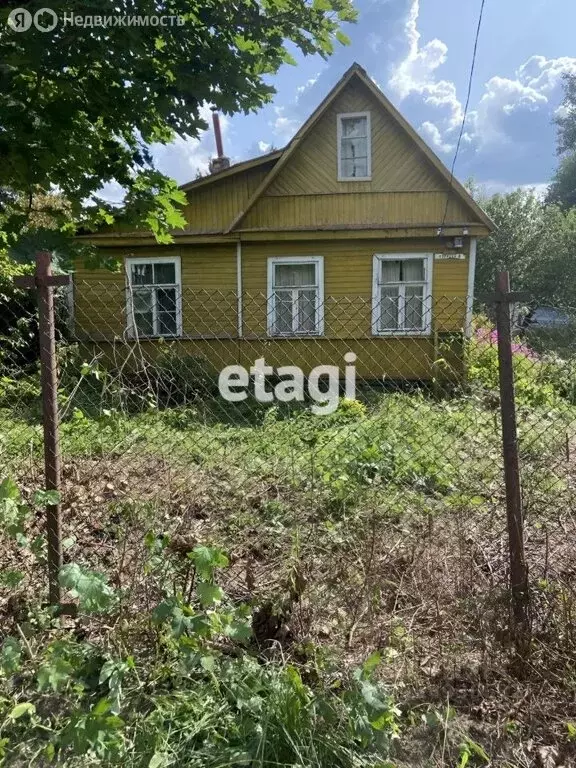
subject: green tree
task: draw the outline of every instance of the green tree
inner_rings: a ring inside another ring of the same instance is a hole
[[[515,290],[525,283],[532,259],[532,255],[536,252],[541,235],[544,207],[541,200],[532,191],[519,189],[509,193],[480,198],[479,202],[496,225],[496,231],[488,238],[481,238],[478,243],[476,275],[476,295],[494,292],[496,275],[499,271],[508,270]]]
[[[546,205],[542,222],[543,230],[536,250],[531,260],[530,269],[526,277],[525,287],[533,296],[551,304],[559,304],[576,308],[576,208],[564,210],[554,205]]]
[[[558,150],[559,154],[576,151],[576,74],[572,73],[566,73],[563,78],[564,82],[564,98],[562,104],[562,108],[556,118],[556,122],[558,126]]]
[[[498,227],[489,238],[480,239],[478,245],[475,296],[494,292],[496,272],[503,270],[510,271],[512,288],[530,294],[534,302],[572,306],[576,306],[576,209],[562,210],[559,206],[547,204],[531,190],[519,189],[506,194],[498,194],[480,201],[486,211]]]
[[[557,151],[561,158],[559,166],[552,180],[546,201],[560,205],[564,208],[576,207],[576,74],[564,74],[564,99],[556,121],[558,128],[558,144]]]
[[[184,199],[175,182],[154,168],[149,145],[170,142],[176,135],[194,137],[207,126],[200,116],[200,107],[208,102],[227,114],[254,111],[273,98],[274,90],[268,79],[284,63],[293,61],[288,49],[289,45],[305,54],[330,55],[336,41],[346,42],[339,25],[356,17],[350,0],[113,0],[51,0],[49,5],[58,15],[58,25],[50,32],[39,31],[34,24],[26,31],[15,31],[6,23],[10,10],[22,5],[31,15],[47,4],[42,0],[12,1],[0,13],[0,189],[12,196],[11,205],[4,206],[3,227],[5,240],[20,233],[27,223],[27,206],[16,202],[57,189],[70,205],[60,216],[61,227],[87,219],[92,226],[100,221],[111,223],[118,212],[103,202],[89,205],[104,182],[117,182],[126,191],[126,214],[140,225],[152,230],[160,241],[169,241],[168,231],[185,223],[178,207]],[[173,22],[128,24],[126,18],[172,17]],[[72,25],[64,20],[89,16],[92,25]],[[123,23],[114,22],[113,17],[126,17]]]
[[[569,208],[576,207],[576,152],[572,152],[561,159],[560,164],[554,176],[550,185],[547,197],[548,202],[557,204],[564,208]]]

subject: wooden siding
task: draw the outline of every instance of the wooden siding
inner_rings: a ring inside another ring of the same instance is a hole
[[[357,340],[352,346],[349,340],[321,341],[317,339],[271,340],[266,342],[245,340],[178,340],[171,342],[181,355],[204,359],[210,364],[215,375],[226,365],[241,365],[249,370],[258,358],[264,357],[267,365],[277,368],[281,366],[295,365],[301,368],[306,376],[316,365],[334,365],[338,368],[343,379],[345,366],[344,355],[353,350],[357,356],[356,369],[358,384],[363,380],[423,380],[431,378],[437,353],[433,338],[411,339],[379,339]],[[136,353],[138,361],[142,355],[147,360],[153,362],[160,349],[157,342],[143,340],[135,351],[135,344],[117,343],[106,341],[96,344],[89,342],[85,345],[95,354],[103,354],[107,365],[117,366],[126,360],[130,363],[130,355]],[[441,378],[455,378],[462,372],[462,357],[458,354],[454,371],[439,369],[433,373]]]
[[[354,79],[341,92],[297,145],[284,166],[239,223],[238,228],[244,230],[320,227],[345,224],[354,227],[413,225],[466,224],[480,223],[478,217],[433,165],[423,152],[361,81]],[[337,115],[342,113],[367,111],[371,114],[372,174],[370,181],[338,181]]]
[[[470,223],[475,220],[467,207],[456,197],[445,192],[407,192],[381,193],[356,192],[349,194],[324,194],[262,197],[242,221],[242,229],[281,229],[285,227],[307,227],[336,225],[344,221],[349,226],[372,226],[425,225],[436,226],[443,221],[447,201],[446,223]]]
[[[200,233],[223,232],[245,207],[250,197],[268,173],[274,163],[271,162],[199,187],[187,192],[188,203],[184,209],[184,214],[188,224],[186,231]]]
[[[246,337],[266,335],[267,258],[271,256],[324,256],[325,336],[329,338],[371,338],[372,276],[374,253],[415,252],[416,253],[445,253],[447,248],[437,240],[385,240],[379,241],[320,241],[312,244],[303,242],[280,242],[243,245],[242,268],[244,319],[244,332]],[[468,268],[468,258],[460,260],[434,260],[432,270],[433,330],[441,333],[462,330],[465,320]]]
[[[445,245],[438,238],[420,239],[341,240],[253,243],[242,243],[243,319],[244,339],[237,340],[236,244],[128,249],[109,249],[103,253],[108,256],[138,256],[145,257],[180,256],[183,286],[182,310],[184,339],[177,342],[185,354],[201,354],[218,367],[238,362],[248,368],[256,358],[264,356],[271,365],[298,365],[306,371],[318,364],[342,365],[343,355],[350,350],[358,354],[358,376],[420,379],[432,376],[432,364],[438,355],[435,337],[437,333],[460,332],[464,326],[469,259],[433,261],[432,289],[433,307],[433,334],[428,337],[373,337],[371,331],[373,253],[401,252],[446,253]],[[267,261],[269,256],[319,255],[324,257],[325,337],[300,339],[267,339]],[[79,336],[101,341],[126,337],[125,280],[123,271],[87,270],[80,266],[75,273],[76,330]],[[154,342],[143,341],[147,349],[154,350]]]
[[[234,244],[214,246],[195,246],[131,249],[110,249],[102,251],[104,255],[122,259],[127,255],[144,258],[181,256],[183,334],[208,337],[235,336],[237,331],[237,318],[236,248]],[[111,337],[124,335],[126,328],[126,300],[124,271],[112,272],[105,269],[87,270],[79,265],[74,276],[75,306],[76,324],[78,332],[91,335]]]
[[[333,193],[345,194],[378,192],[443,191],[447,189],[446,182],[410,138],[376,100],[363,83],[354,78],[343,90],[300,144],[289,161],[265,192],[266,196]],[[337,117],[338,113],[371,111],[372,155],[372,181],[338,182],[337,151]]]

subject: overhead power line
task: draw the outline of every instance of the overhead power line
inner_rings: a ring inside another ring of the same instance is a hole
[[[481,0],[481,4],[474,42],[471,65],[469,76],[466,100],[458,138],[451,168],[449,187],[446,198],[446,202],[440,232],[441,233],[444,227],[448,211],[450,196],[453,189],[453,185],[455,168],[463,136],[466,121],[468,112],[478,49],[478,45],[484,10],[486,0]]]

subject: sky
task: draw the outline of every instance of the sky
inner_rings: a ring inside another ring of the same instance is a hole
[[[271,81],[278,92],[273,102],[255,114],[222,117],[225,152],[234,163],[285,145],[351,63],[358,62],[450,168],[463,116],[481,0],[355,0],[359,21],[343,28],[352,44],[338,47],[331,58],[296,56],[297,66],[285,65]],[[572,0],[486,0],[469,107],[455,173],[463,181],[472,178],[489,192],[504,191],[520,186],[533,186],[542,192],[557,165],[555,116],[562,102],[562,73],[576,71],[576,2]],[[209,130],[197,140],[179,139],[171,145],[154,147],[153,152],[158,168],[182,183],[193,180],[198,170],[206,173],[210,157],[215,154],[214,137]]]

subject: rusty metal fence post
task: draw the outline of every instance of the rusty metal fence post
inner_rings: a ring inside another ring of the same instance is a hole
[[[512,605],[513,637],[518,654],[523,658],[527,655],[530,645],[530,623],[528,573],[524,549],[524,529],[517,432],[510,310],[511,304],[518,296],[510,291],[509,272],[502,272],[497,275],[496,288],[496,316],[498,347],[500,403],[502,428],[502,441],[506,497],[510,568],[510,585]]]
[[[36,268],[34,276],[15,278],[15,284],[19,287],[36,289],[38,298],[40,359],[44,448],[45,486],[46,490],[60,492],[61,477],[59,439],[59,426],[57,393],[58,387],[58,378],[55,333],[54,287],[70,284],[70,275],[54,276],[51,269],[51,253],[39,251],[36,255]],[[50,605],[59,605],[61,601],[59,574],[62,564],[62,544],[60,503],[48,505],[46,509],[47,553],[49,596]]]

